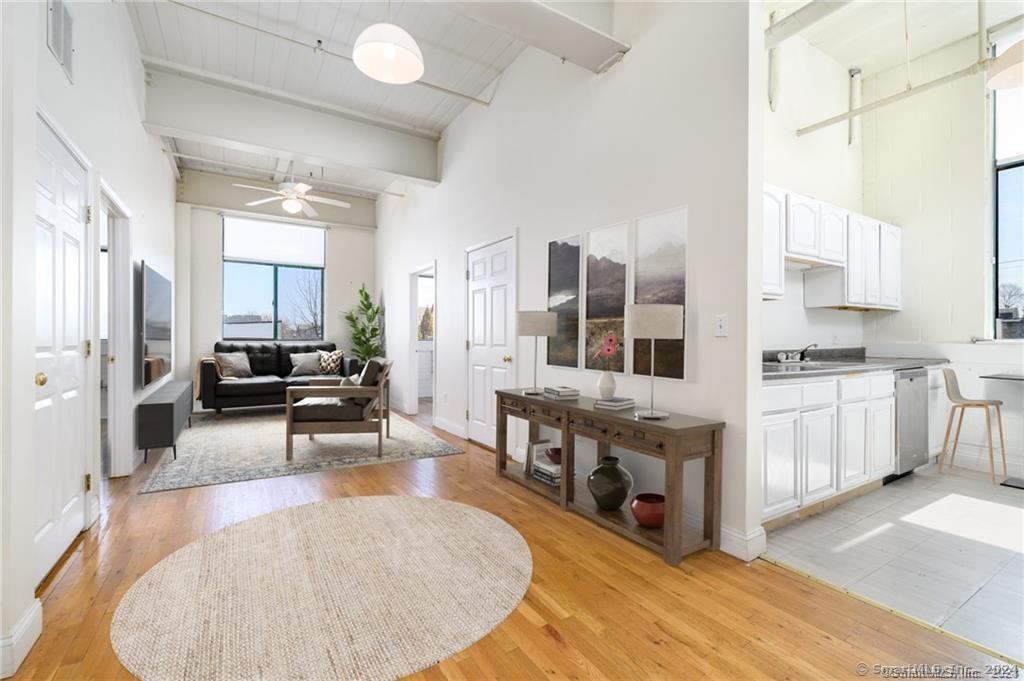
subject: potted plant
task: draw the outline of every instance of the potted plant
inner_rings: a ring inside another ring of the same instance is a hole
[[[357,308],[346,313],[345,318],[351,329],[353,353],[360,361],[365,363],[370,359],[383,355],[381,323],[381,307],[374,303],[364,283],[359,290],[359,303]]]

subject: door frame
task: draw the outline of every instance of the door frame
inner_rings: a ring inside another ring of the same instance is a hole
[[[111,295],[108,317],[110,346],[115,360],[108,369],[108,392],[113,398],[108,407],[108,436],[110,440],[110,478],[131,475],[136,467],[135,431],[133,415],[134,401],[133,366],[132,271],[131,212],[125,203],[105,180],[100,178],[100,201],[106,204],[114,223],[109,235],[108,285]],[[98,448],[94,460],[94,479],[98,479],[100,468]],[[99,366],[94,381],[98,401]],[[93,331],[98,340],[98,313]],[[94,250],[98,252],[98,240]]]
[[[464,386],[464,414],[461,421],[467,440],[477,442],[470,438],[468,417],[470,401],[471,370],[469,352],[470,289],[469,268],[470,254],[474,251],[500,243],[511,239],[511,256],[512,260],[510,269],[512,279],[510,287],[511,296],[510,307],[513,313],[510,327],[518,355],[518,338],[515,312],[518,311],[518,235],[519,229],[515,228],[510,234],[474,244],[465,248],[463,258],[464,283],[463,292],[465,321],[464,330]],[[518,358],[514,355],[512,368],[515,384],[518,384]],[[512,428],[513,444],[510,451],[515,451],[518,440],[517,431]]]
[[[418,342],[415,338],[417,326],[419,321],[417,317],[418,301],[418,277],[428,271],[433,272],[434,284],[434,337],[432,341],[433,353],[433,367],[431,372],[432,388],[432,401],[431,416],[433,420],[436,416],[436,406],[437,378],[436,366],[437,356],[437,337],[439,326],[437,322],[437,283],[438,279],[437,260],[435,259],[410,272],[410,295],[409,304],[410,326],[410,346],[409,366],[413,368],[411,379],[411,384],[414,388],[405,399],[405,412],[411,415],[419,414],[418,405],[419,401],[418,388],[418,382],[419,360],[416,346]]]

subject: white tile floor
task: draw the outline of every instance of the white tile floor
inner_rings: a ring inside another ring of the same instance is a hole
[[[815,516],[791,524],[769,533],[767,556],[1019,660],[1024,659],[1024,491],[993,485],[987,475],[960,470],[940,472],[931,464],[902,479]]]

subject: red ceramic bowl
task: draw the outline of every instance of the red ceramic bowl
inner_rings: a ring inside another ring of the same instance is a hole
[[[559,465],[561,464],[561,458],[562,452],[561,447],[551,447],[546,452],[548,457],[554,464]]]
[[[664,509],[665,499],[664,495],[656,493],[640,493],[635,496],[630,506],[633,515],[639,525],[650,528],[661,528],[664,523]]]

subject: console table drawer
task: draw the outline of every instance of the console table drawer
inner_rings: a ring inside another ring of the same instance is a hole
[[[527,413],[530,419],[541,424],[561,429],[564,412],[550,407],[543,406],[527,405]]]
[[[623,428],[613,432],[612,442],[627,448],[639,450],[660,456],[664,456],[666,448],[666,443],[664,439],[646,431],[627,428]]]
[[[505,397],[501,397],[501,404],[502,408],[510,412],[518,413],[524,415],[524,416],[529,414],[529,409],[528,405],[512,398]]]
[[[613,429],[610,425],[604,422],[583,416],[573,415],[569,421],[569,427],[571,431],[591,439],[602,441],[610,439],[610,435]]]

